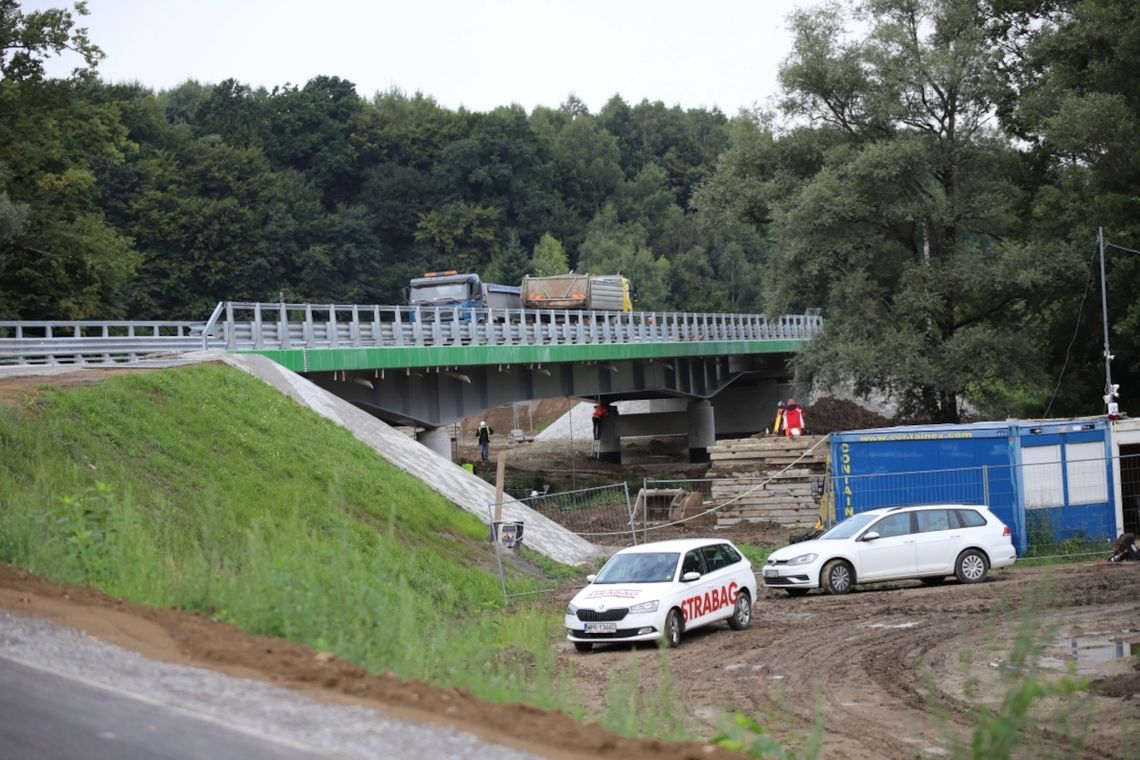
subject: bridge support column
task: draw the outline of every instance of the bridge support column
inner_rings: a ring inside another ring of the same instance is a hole
[[[439,454],[449,461],[452,461],[452,447],[450,434],[448,427],[437,427],[435,428],[428,428],[417,434],[417,438],[418,442]]]
[[[698,400],[689,404],[687,409],[689,458],[691,463],[709,462],[710,458],[708,447],[715,445],[715,418],[713,406],[709,400]]]
[[[610,414],[602,418],[599,431],[599,438],[596,442],[597,448],[597,459],[617,464],[621,463],[620,437],[618,433],[618,417],[616,407]]]

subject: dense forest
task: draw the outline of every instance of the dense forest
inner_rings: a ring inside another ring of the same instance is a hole
[[[98,78],[103,52],[82,26],[85,5],[26,12],[16,0],[0,0],[0,319],[204,319],[220,300],[395,303],[409,278],[438,268],[474,271],[495,282],[572,270],[629,275],[641,309],[785,313],[821,309],[826,331],[796,358],[798,382],[891,393],[914,420],[958,421],[965,406],[990,417],[1102,413],[1105,388],[1097,230],[1103,226],[1114,377],[1126,411],[1140,378],[1140,199],[1140,7],[1132,0],[879,0],[828,4],[792,14],[793,50],[780,69],[782,100],[777,110],[732,114],[614,97],[594,114],[571,94],[557,108],[505,105],[486,113],[442,108],[429,94],[392,91],[363,95],[333,71],[305,83],[255,89],[235,80],[185,83],[164,92]],[[65,52],[81,62],[68,78],[47,77],[43,62]]]

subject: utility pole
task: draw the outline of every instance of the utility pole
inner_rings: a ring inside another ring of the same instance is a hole
[[[1111,361],[1113,357],[1110,350],[1105,269],[1105,244],[1103,232],[1103,227],[1098,227],[1098,237],[1103,330],[1104,342],[1105,379],[1105,392],[1103,396],[1106,410],[1110,417],[1115,416],[1118,407],[1115,401],[1117,394],[1117,388],[1112,384],[1111,369]]]

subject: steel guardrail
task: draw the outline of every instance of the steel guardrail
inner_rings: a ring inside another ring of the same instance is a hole
[[[176,321],[0,321],[0,364],[108,364],[140,362],[157,356],[204,350],[254,350],[370,347],[605,344],[699,341],[807,340],[823,329],[819,314],[785,315],[770,321],[765,315],[670,312],[623,312],[551,310],[430,308],[401,306],[238,302],[221,302],[206,322]]]

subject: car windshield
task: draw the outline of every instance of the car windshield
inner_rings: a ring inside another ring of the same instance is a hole
[[[594,579],[594,584],[639,583],[652,583],[672,581],[680,555],[674,552],[663,552],[659,553],[640,553],[618,554],[611,558]]]
[[[833,540],[850,538],[863,528],[882,515],[864,513],[857,514],[841,522],[816,538],[818,540]]]

